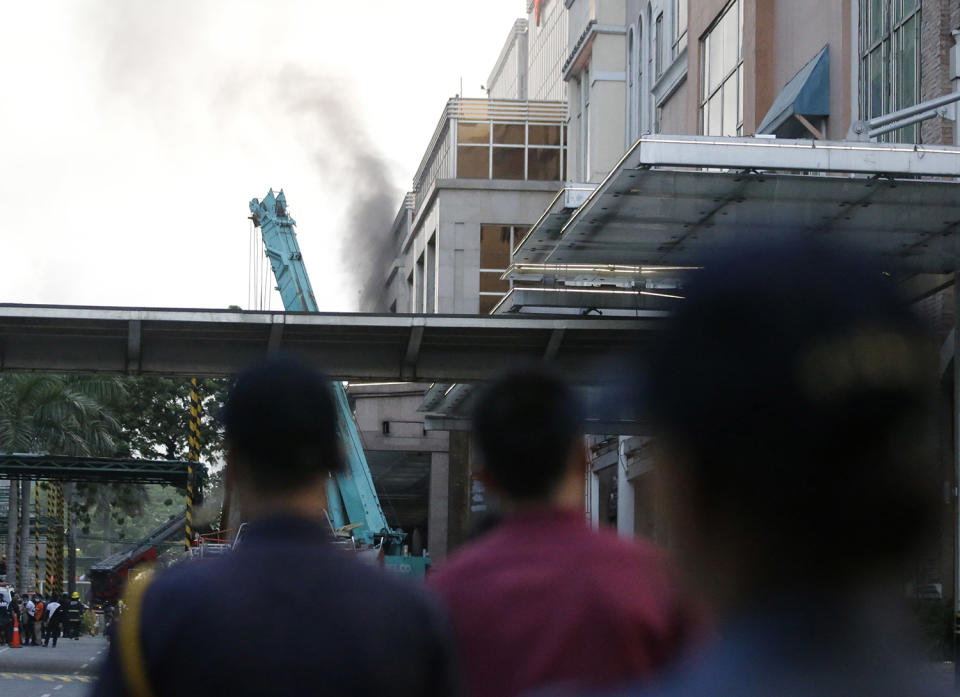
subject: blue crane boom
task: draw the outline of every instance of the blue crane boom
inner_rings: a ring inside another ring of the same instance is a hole
[[[359,432],[342,383],[334,381],[333,388],[339,415],[339,434],[346,467],[344,471],[331,478],[328,484],[328,510],[334,527],[339,530],[350,529],[354,539],[362,545],[372,547],[382,542],[385,554],[395,556],[400,554],[405,533],[390,528],[383,512],[363,450]],[[272,189],[262,201],[250,200],[251,221],[261,230],[266,255],[269,259],[285,309],[289,311],[318,312],[319,309],[297,240],[295,229],[296,222],[288,214],[285,196],[282,190],[276,196]]]

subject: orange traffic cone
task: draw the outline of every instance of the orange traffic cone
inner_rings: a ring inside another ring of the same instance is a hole
[[[21,648],[20,633],[18,618],[14,615],[14,623],[12,633],[12,637],[10,645],[10,648]]]

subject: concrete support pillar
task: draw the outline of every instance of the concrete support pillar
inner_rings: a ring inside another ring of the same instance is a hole
[[[626,539],[632,539],[635,535],[635,523],[634,519],[635,509],[635,494],[633,484],[627,479],[627,464],[625,450],[628,439],[621,436],[618,440],[617,489],[617,529],[620,536]]]
[[[10,479],[9,498],[6,557],[7,561],[7,582],[17,588],[19,581],[16,574],[17,562],[17,546],[20,507],[19,490],[19,479]]]
[[[590,523],[593,529],[599,529],[600,522],[599,511],[599,480],[597,475],[592,469],[588,469],[587,474],[587,490],[586,490],[588,510]]]
[[[450,513],[449,505],[450,501],[449,483],[450,477],[449,467],[450,455],[445,452],[432,452],[431,456],[428,510],[428,530],[427,547],[432,561],[438,563],[445,560],[448,547],[448,525]]]
[[[449,505],[447,551],[452,551],[465,541],[469,532],[470,516],[470,438],[469,432],[451,431],[449,438],[448,498]]]
[[[21,484],[20,507],[19,550],[18,569],[19,567],[18,589],[22,592],[26,592],[29,588],[29,580],[31,576],[29,571],[30,549],[29,541],[30,525],[30,502],[32,483],[30,479],[22,479]]]

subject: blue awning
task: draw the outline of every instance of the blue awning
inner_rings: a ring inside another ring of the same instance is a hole
[[[773,134],[783,137],[797,137],[797,131],[803,128],[796,120],[790,120],[793,115],[824,117],[829,115],[830,88],[829,71],[829,45],[825,45],[823,49],[794,76],[781,91],[763,120],[757,130],[757,134]]]

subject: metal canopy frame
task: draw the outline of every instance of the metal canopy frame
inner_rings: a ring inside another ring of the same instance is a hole
[[[746,138],[714,138],[690,136],[643,136],[588,198],[560,227],[555,215],[545,215],[529,233],[514,256],[514,263],[669,265],[696,265],[713,251],[772,228],[830,235],[839,241],[877,252],[889,271],[947,273],[957,269],[960,223],[960,187],[954,179],[960,177],[960,148],[950,147]]]
[[[188,466],[198,464],[180,461],[86,457],[20,454],[0,454],[0,478],[40,480],[109,482],[113,483],[130,482],[174,485],[181,488],[186,486],[188,477]],[[205,466],[199,465],[197,475],[202,481],[205,476]]]

